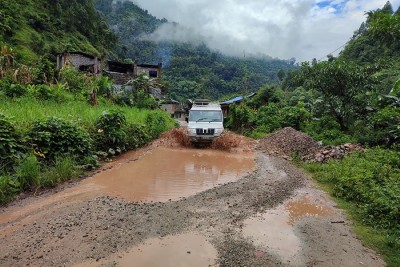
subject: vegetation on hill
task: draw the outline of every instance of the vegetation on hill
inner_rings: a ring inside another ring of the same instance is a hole
[[[165,19],[158,19],[129,1],[96,0],[96,7],[106,18],[111,28],[119,37],[119,44],[114,51],[113,57],[120,60],[133,60],[139,63],[149,63],[156,64],[162,61],[164,68],[164,75],[170,86],[170,97],[183,101],[195,98],[207,98],[216,99],[228,94],[255,90],[265,84],[279,82],[277,74],[280,70],[286,71],[290,69],[295,69],[294,60],[280,60],[265,56],[247,56],[247,58],[228,57],[220,52],[210,50],[207,46],[200,42],[194,43],[155,41],[149,37],[158,27],[169,22]]]
[[[40,57],[46,56],[54,60],[57,53],[64,51],[80,51],[104,57],[114,46],[117,40],[116,36],[111,31],[102,16],[96,11],[93,0],[85,0],[81,1],[73,0],[59,0],[55,1],[35,0],[28,0],[24,1],[2,1],[0,8],[0,43],[5,43],[12,47],[18,52],[16,55],[19,62],[32,65],[32,61],[38,61]]]

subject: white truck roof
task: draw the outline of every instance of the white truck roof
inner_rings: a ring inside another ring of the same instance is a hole
[[[193,105],[191,109],[192,110],[221,110],[221,106],[219,104],[215,103],[211,103],[207,105]]]

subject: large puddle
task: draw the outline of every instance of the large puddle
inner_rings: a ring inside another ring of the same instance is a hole
[[[296,234],[293,226],[295,222],[304,217],[330,217],[335,215],[334,211],[332,210],[324,199],[311,199],[306,196],[299,196],[292,200],[288,201],[274,209],[267,212],[251,218],[244,221],[243,233],[246,237],[250,237],[254,242],[254,244],[264,250],[274,254],[284,262],[292,266],[297,266],[302,262],[301,255],[301,242],[299,238]]]
[[[182,197],[187,197],[227,182],[235,181],[255,167],[253,154],[247,153],[236,154],[206,149],[173,149],[160,147],[149,151],[145,150],[127,153],[120,157],[116,161],[104,166],[103,171],[84,180],[78,185],[47,197],[43,197],[21,207],[15,207],[0,214],[0,239],[25,225],[32,222],[56,209],[100,195],[109,195],[119,197],[129,201],[161,201],[176,200]]]
[[[126,267],[170,267],[189,266],[193,267],[216,266],[217,251],[202,235],[191,233],[174,236],[170,236],[162,239],[155,238],[146,240],[144,244],[134,247],[126,252],[116,254],[107,259],[98,261],[99,262],[92,261],[84,262],[74,266],[75,267],[115,266]]]
[[[102,172],[83,182],[83,184],[93,184],[100,187],[102,192],[106,194],[123,198],[130,201],[161,201],[176,200],[182,197],[186,197],[211,188],[219,184],[238,180],[243,175],[252,169],[255,165],[253,158],[254,156],[250,154],[240,155],[224,152],[212,150],[156,148],[136,161],[126,164],[122,164],[108,170]]]

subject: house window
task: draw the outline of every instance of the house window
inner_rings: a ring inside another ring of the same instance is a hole
[[[158,72],[154,70],[150,70],[149,73],[149,77],[153,77],[157,78],[158,76]]]

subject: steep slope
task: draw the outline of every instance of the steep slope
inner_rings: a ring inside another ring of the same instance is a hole
[[[41,0],[18,0],[16,1],[1,1],[0,8],[0,41],[12,46],[22,62],[29,63],[41,56],[46,55],[54,56],[57,53],[64,50],[77,50],[97,55],[106,55],[109,50],[113,47],[116,41],[116,36],[109,30],[108,26],[102,17],[95,9],[93,0],[55,0],[51,1]]]

